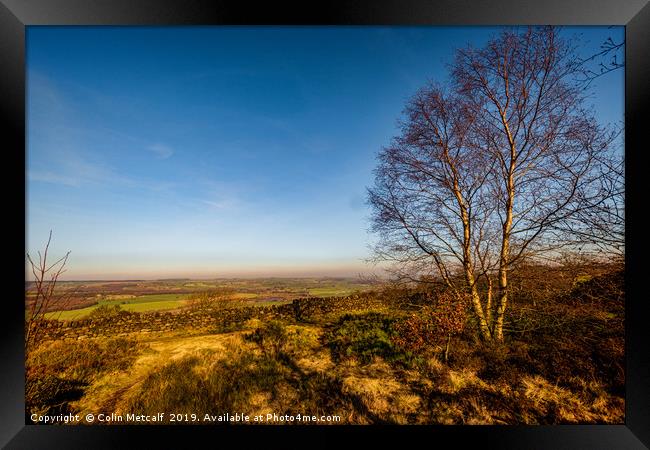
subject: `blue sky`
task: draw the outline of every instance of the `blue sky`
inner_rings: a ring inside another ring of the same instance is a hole
[[[371,184],[376,152],[396,134],[396,123],[407,99],[429,80],[444,82],[454,49],[467,43],[482,45],[497,28],[470,27],[29,27],[27,33],[27,251],[40,249],[53,229],[53,253],[71,252],[66,279],[251,276],[353,275],[374,270],[363,261],[369,256],[369,211],[365,205],[365,188]],[[599,78],[593,85],[594,109],[603,122],[623,121],[623,70]],[[609,36],[622,40],[623,28],[579,27],[565,29],[566,35],[582,34],[584,55],[594,51]]]

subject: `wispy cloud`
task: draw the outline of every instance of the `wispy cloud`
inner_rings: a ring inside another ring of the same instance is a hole
[[[28,174],[28,179],[33,182],[41,182],[57,184],[74,187],[79,187],[81,183],[78,178],[64,175],[62,175],[47,171],[30,171]]]
[[[200,208],[207,211],[212,210],[222,211],[226,210],[232,213],[241,212],[247,209],[250,205],[246,193],[250,191],[250,187],[246,183],[202,178],[198,177],[195,181],[197,189],[201,192],[201,195],[195,198],[195,205],[199,205]],[[207,204],[208,208],[204,208]]]
[[[131,174],[128,166],[121,165],[120,161],[110,162],[110,154],[101,147],[107,142],[128,147],[144,148],[158,158],[165,159],[171,157],[174,152],[171,147],[160,142],[149,145],[145,139],[132,136],[119,130],[100,126],[88,126],[80,119],[82,115],[60,90],[58,86],[47,77],[37,72],[30,72],[29,107],[30,105],[27,176],[30,183],[46,183],[77,188],[85,188],[90,186],[111,189],[117,186],[159,192],[170,192],[175,187],[175,183],[157,178]]]
[[[172,148],[163,144],[157,143],[147,147],[147,151],[148,150],[156,155],[160,159],[166,159],[172,156],[174,152]]]
[[[224,198],[216,201],[208,200],[201,200],[201,202],[215,209],[222,210],[231,209],[237,206],[239,202],[237,199],[228,199]]]
[[[79,187],[87,185],[104,185],[127,184],[132,185],[136,182],[128,177],[121,174],[116,170],[105,163],[91,161],[75,150],[71,149],[67,149],[64,151],[60,151],[57,158],[52,161],[49,168],[44,168],[42,164],[33,164],[37,167],[29,167],[27,176],[30,181],[56,184],[74,187]],[[90,152],[83,152],[87,154]]]

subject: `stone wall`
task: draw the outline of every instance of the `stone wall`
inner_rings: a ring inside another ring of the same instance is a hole
[[[102,336],[119,336],[136,332],[162,332],[189,329],[209,331],[221,326],[244,322],[252,318],[265,319],[279,319],[304,321],[316,316],[329,313],[349,311],[383,306],[383,302],[373,295],[360,294],[346,297],[317,298],[313,297],[296,299],[290,304],[253,307],[230,308],[207,312],[198,312],[187,310],[172,312],[131,313],[124,311],[114,316],[67,321],[49,320],[45,322],[44,333],[44,340],[62,339],[67,340],[76,340]]]

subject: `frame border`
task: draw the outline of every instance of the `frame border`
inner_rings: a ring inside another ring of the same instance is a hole
[[[650,446],[650,354],[643,344],[649,337],[643,293],[640,284],[643,250],[636,244],[643,240],[639,225],[643,219],[641,165],[650,90],[650,6],[647,0],[545,0],[490,0],[479,3],[466,0],[362,0],[346,3],[340,0],[324,3],[298,5],[228,0],[85,0],[0,0],[0,108],[10,170],[4,173],[5,192],[11,192],[13,234],[24,239],[10,239],[12,259],[24,259],[26,196],[17,186],[25,186],[25,27],[36,25],[445,25],[509,25],[522,24],[587,25],[626,25],[625,119],[626,165],[626,412],[625,425],[491,426],[369,427],[330,426],[327,433],[320,433],[317,443],[312,439],[301,444],[337,445],[351,437],[403,444],[405,439],[426,439],[433,444],[443,440],[456,445],[478,445],[489,448],[570,449],[642,449]],[[0,373],[0,391],[4,400],[0,406],[0,445],[9,448],[69,447],[73,448],[151,446],[156,443],[166,447],[185,446],[199,436],[209,442],[220,443],[225,434],[239,444],[248,444],[252,438],[268,444],[270,439],[282,438],[283,446],[293,442],[286,440],[288,427],[259,427],[251,434],[246,427],[214,427],[180,426],[42,427],[27,424],[24,408],[24,360],[22,318],[22,303],[14,300],[24,295],[21,278],[24,274],[20,264],[10,268],[10,290],[0,333],[0,359],[5,367]]]

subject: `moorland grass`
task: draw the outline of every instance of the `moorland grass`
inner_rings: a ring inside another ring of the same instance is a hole
[[[28,413],[47,414],[66,412],[70,410],[69,403],[81,397],[86,387],[102,374],[113,371],[127,371],[137,358],[142,347],[133,339],[120,337],[109,339],[98,339],[69,342],[57,341],[42,344],[34,351],[28,355],[26,362],[26,409]]]
[[[583,281],[563,295],[532,304],[514,300],[508,313],[506,342],[498,345],[479,342],[470,324],[453,339],[453,349],[445,363],[438,342],[423,346],[415,355],[404,350],[397,339],[406,328],[395,325],[418,311],[411,308],[406,311],[398,307],[326,315],[309,323],[252,320],[240,327],[213,331],[210,351],[192,350],[192,354],[171,353],[144,373],[143,381],[130,387],[115,405],[116,411],[142,414],[168,412],[221,414],[237,410],[250,414],[269,412],[340,414],[343,423],[502,424],[622,423],[624,418],[624,316],[621,276],[610,279],[594,278]],[[60,342],[51,355],[42,354],[48,368],[42,382],[53,387],[43,388],[59,406],[82,393],[101,371],[113,370],[129,372],[129,365],[114,366],[107,360],[124,350],[83,346],[104,344],[76,343],[69,350]],[[83,363],[79,367],[71,358],[78,351]]]

